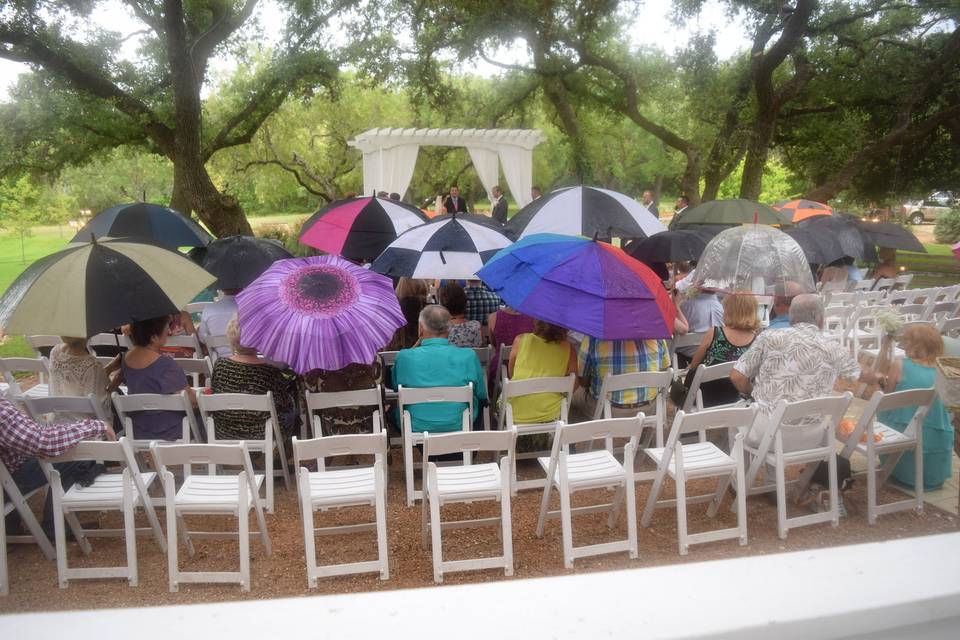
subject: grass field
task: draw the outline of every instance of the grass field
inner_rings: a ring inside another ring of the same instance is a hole
[[[24,257],[21,258],[20,237],[9,233],[0,233],[0,291],[5,291],[18,275],[35,260],[65,247],[74,233],[71,228],[36,227],[24,243]],[[953,256],[950,245],[943,244],[925,243],[928,253],[898,252],[898,263],[917,274],[913,281],[913,287],[944,286],[960,282],[960,262]],[[264,226],[279,225],[294,225],[309,214],[284,214],[250,218],[250,223],[255,231]],[[0,357],[27,355],[32,353],[23,338],[11,335],[4,344],[0,344]]]

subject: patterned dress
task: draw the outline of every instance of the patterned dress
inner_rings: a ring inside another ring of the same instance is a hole
[[[353,363],[337,371],[315,370],[305,375],[305,383],[308,390],[314,392],[332,392],[349,391],[373,388],[379,383],[381,375],[381,365],[379,357],[372,365]],[[326,409],[318,412],[322,425],[324,436],[333,435],[347,435],[372,432],[372,416],[377,407],[371,406]],[[322,434],[316,433],[317,438]]]
[[[284,436],[291,436],[296,432],[298,414],[295,400],[297,392],[296,378],[271,364],[255,364],[239,362],[229,358],[219,358],[214,366],[211,385],[214,393],[244,393],[261,395],[272,391],[281,431]],[[218,439],[262,439],[264,435],[264,422],[266,417],[263,411],[218,411],[214,416],[216,435]]]
[[[483,342],[480,323],[474,320],[469,320],[458,324],[451,324],[448,337],[448,341],[453,345],[463,347],[479,348],[483,346]]]
[[[709,366],[737,360],[750,348],[754,341],[742,346],[736,346],[729,341],[722,327],[716,327],[710,344],[707,349],[701,366]],[[717,406],[736,402],[739,398],[739,393],[729,379],[713,381],[701,384],[700,388],[705,408]],[[696,370],[692,370],[687,374],[686,385],[689,389]]]

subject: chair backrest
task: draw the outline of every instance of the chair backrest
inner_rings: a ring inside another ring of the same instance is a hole
[[[307,460],[323,460],[327,458],[339,456],[372,455],[376,456],[378,461],[383,459],[387,452],[387,435],[385,431],[372,434],[362,434],[340,435],[322,437],[306,440],[300,440],[294,436],[292,442],[296,467],[301,468],[301,462]]]
[[[106,415],[101,405],[92,393],[87,396],[51,396],[40,398],[25,397],[24,401],[31,416],[38,422],[56,422],[61,414],[68,414],[72,417],[78,414],[83,415],[88,415],[105,422],[110,423],[110,419]],[[53,420],[46,420],[44,416],[54,415]]]
[[[174,358],[175,361],[186,374],[192,377],[194,387],[200,386],[200,376],[204,376],[209,381],[212,374],[212,363],[209,356],[194,358]]]
[[[866,306],[882,304],[885,294],[883,291],[860,291],[860,303],[861,307]]]
[[[575,375],[571,373],[566,376],[533,378],[518,380],[512,380],[508,378],[504,380],[502,394],[504,403],[504,413],[509,424],[513,425],[513,411],[509,399],[540,393],[556,393],[564,395],[561,401],[559,420],[567,422],[567,414],[576,383]]]
[[[204,338],[204,342],[210,357],[214,365],[219,357],[217,350],[222,348],[231,349],[232,347],[228,338],[224,335],[215,336],[211,335]]]
[[[182,435],[182,440],[185,444],[190,441],[190,433],[199,438],[202,434],[195,423],[193,409],[185,389],[178,394],[143,394],[121,395],[115,392],[112,395],[113,404],[122,423],[126,434],[132,441],[134,449],[143,449],[149,446],[149,439],[134,439],[133,420],[130,414],[142,411],[176,411],[184,414],[182,421],[183,428]]]
[[[185,311],[190,314],[197,314],[201,313],[205,308],[214,303],[209,301],[203,301],[201,302],[196,302],[188,303],[184,308]]]
[[[380,357],[384,367],[391,366],[394,364],[397,355],[399,351],[394,350],[392,351],[382,351],[378,353],[379,358]]]
[[[788,423],[811,416],[821,416],[822,426],[828,426],[831,422],[836,427],[850,403],[852,395],[849,391],[840,396],[827,396],[791,402],[781,401],[774,410],[773,418],[778,418],[781,424]]]
[[[843,280],[823,282],[820,291],[825,294],[828,293],[843,292],[847,285],[846,279]]]
[[[846,305],[854,305],[858,300],[860,295],[856,292],[843,292],[838,291],[834,292],[830,292],[824,296],[826,298],[825,303],[828,312],[832,312],[836,310],[835,307],[843,307]]]
[[[90,337],[87,342],[88,348],[92,351],[94,346],[108,346],[119,347],[123,346],[120,342],[121,335],[107,332],[96,334]]]
[[[582,442],[591,442],[599,440],[605,441],[609,438],[629,438],[634,439],[639,437],[643,427],[644,413],[639,413],[636,417],[603,419],[573,424],[565,424],[560,427],[554,441],[554,448],[563,447]]]
[[[895,284],[895,280],[892,278],[880,278],[876,280],[874,287],[874,291],[879,291],[886,292],[891,290]]]
[[[40,349],[45,348],[51,348],[63,342],[60,336],[50,335],[33,335],[31,336],[26,336],[25,338],[30,347],[33,349],[37,357],[39,357],[43,355]]]
[[[166,336],[164,347],[168,347],[192,349],[195,357],[197,357],[202,354],[202,351],[196,334],[190,335]]]
[[[466,386],[458,387],[432,387],[418,388],[398,386],[398,405],[401,418],[406,423],[408,413],[405,408],[410,405],[442,402],[449,403],[467,403],[463,413],[463,424],[465,431],[472,424],[473,408],[473,384],[469,382]]]
[[[940,322],[939,329],[941,334],[945,336],[955,337],[955,333],[960,332],[960,318],[948,318]]]
[[[217,465],[243,468],[252,496],[258,496],[258,491],[246,441],[241,441],[227,444],[172,444],[162,445],[156,442],[151,443],[150,450],[162,477],[167,477],[167,468],[173,466],[182,466],[187,469],[194,465],[206,465],[211,468]],[[260,504],[254,500],[254,504]]]
[[[608,373],[603,379],[599,397],[603,403],[597,403],[597,409],[592,419],[612,418],[612,394],[620,391],[644,388],[657,388],[657,419],[662,419],[665,414],[666,400],[669,394],[669,389],[675,374],[672,368],[665,371],[636,372],[613,375]]]
[[[937,302],[929,304],[923,317],[926,320],[939,321],[948,318],[952,318],[960,308],[960,302],[955,301]]]
[[[424,459],[447,454],[487,451],[499,452],[506,451],[509,457],[513,455],[516,433],[512,431],[474,431],[424,435]]]
[[[116,462],[126,464],[130,462],[136,468],[133,451],[129,441],[125,436],[116,441],[106,441],[88,440],[79,442],[68,451],[58,456],[43,458],[42,461],[51,464],[79,460],[94,460],[108,462]]]
[[[894,288],[904,289],[908,289],[911,282],[913,278],[913,274],[905,274],[897,276],[894,280]]]
[[[485,371],[493,356],[493,348],[489,345],[472,349],[477,356],[477,357]]]
[[[912,389],[884,394],[881,390],[876,390],[867,403],[854,430],[847,439],[841,455],[845,457],[849,457],[858,444],[867,429],[867,424],[875,421],[878,413],[910,407],[915,407],[916,411],[904,432],[907,436],[915,437],[936,397],[936,391],[933,387],[925,389]]]
[[[696,348],[701,342],[705,332],[696,332],[682,335],[677,335],[670,341],[669,352],[671,363],[671,367],[676,370],[680,370],[677,357],[677,350],[681,348]]]
[[[236,441],[232,439],[221,439],[216,437],[214,414],[223,411],[251,411],[264,413],[264,436],[261,444],[253,445],[254,451],[262,448],[269,453],[272,449],[272,444],[275,430],[279,424],[273,399],[272,391],[262,395],[238,393],[198,394],[198,406],[206,429],[207,441],[211,443]],[[261,440],[244,439],[249,443],[260,443]]]
[[[856,292],[863,292],[870,291],[874,286],[877,280],[873,279],[863,279],[853,283],[850,290]]]
[[[896,312],[905,320],[920,320],[925,316],[927,309],[927,304],[917,303],[919,304],[905,304],[895,307]]]
[[[10,387],[10,392],[12,396],[18,396],[22,394],[21,388],[16,379],[15,374],[22,373],[37,373],[41,384],[45,384],[49,372],[49,368],[47,359],[43,357],[34,358],[22,357],[9,357],[7,358],[0,358],[0,370]]]
[[[731,361],[708,366],[701,366],[696,370],[685,400],[682,409],[688,413],[692,410],[702,405],[702,396],[700,387],[705,383],[723,379],[728,379],[735,366],[737,361]]]
[[[687,413],[681,410],[675,415],[668,442],[668,448],[671,442],[675,443],[680,436],[691,433],[701,433],[714,429],[750,429],[759,414],[757,404],[747,407],[736,407],[730,408],[708,409],[694,413]]]
[[[377,407],[373,417],[373,434],[380,433],[383,427],[384,411],[382,401],[382,390],[379,384],[373,388],[349,391],[331,392],[306,392],[307,413],[313,427],[315,439],[324,435],[322,428],[322,417],[316,413],[324,409],[350,407],[373,406]]]

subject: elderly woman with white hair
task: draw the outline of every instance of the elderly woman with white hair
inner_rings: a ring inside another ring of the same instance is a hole
[[[282,434],[288,437],[293,435],[297,430],[298,412],[296,404],[297,384],[295,376],[277,367],[275,363],[259,357],[256,350],[242,345],[240,327],[235,315],[227,324],[226,335],[231,345],[232,355],[218,359],[213,369],[211,386],[214,393],[244,393],[261,395],[272,391]],[[214,418],[217,437],[223,439],[260,439],[264,437],[263,430],[264,419],[261,412],[251,411],[226,411],[217,413]]]

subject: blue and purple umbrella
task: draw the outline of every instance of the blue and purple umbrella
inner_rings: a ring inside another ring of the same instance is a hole
[[[389,278],[358,266],[338,256],[327,255],[277,261],[236,297],[243,346],[257,349],[268,358],[288,364],[295,372],[302,374],[315,369],[338,370],[352,363],[369,364],[373,362],[377,351],[389,343],[397,329],[406,323]]]
[[[670,338],[673,333],[675,307],[659,279],[649,268],[612,245],[582,238],[552,234],[534,234],[497,253],[477,274],[509,306],[529,316],[605,340]]]

